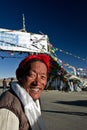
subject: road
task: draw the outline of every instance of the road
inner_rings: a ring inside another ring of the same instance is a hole
[[[60,92],[56,90],[57,91],[44,91],[41,97],[41,106],[43,118],[47,128],[47,130],[87,130],[87,92]]]

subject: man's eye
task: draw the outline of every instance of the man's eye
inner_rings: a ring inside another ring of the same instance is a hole
[[[31,72],[29,74],[30,77],[35,77],[35,73]]]
[[[43,75],[40,77],[43,79],[47,79],[47,77]]]

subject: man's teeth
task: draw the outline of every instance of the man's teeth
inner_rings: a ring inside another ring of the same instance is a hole
[[[32,88],[30,89],[36,92],[40,91],[38,90],[40,89]]]

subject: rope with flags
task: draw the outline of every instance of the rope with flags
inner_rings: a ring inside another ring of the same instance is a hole
[[[56,53],[54,52],[58,51],[67,55],[69,55],[79,59],[83,61],[87,62],[87,59],[81,57],[73,54],[69,52],[63,50],[55,47],[53,47],[53,45],[49,43],[49,48],[51,49],[49,49],[51,53]]]

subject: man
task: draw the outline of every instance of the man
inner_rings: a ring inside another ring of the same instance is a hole
[[[11,84],[11,88],[5,93],[4,92],[0,99],[0,130],[45,130],[45,129],[41,116],[41,112],[40,108],[39,101],[40,96],[46,85],[49,71],[50,71],[50,58],[48,55],[44,54],[40,54],[36,55],[35,54],[27,57],[20,63],[16,71],[16,75],[18,82],[14,82]]]

